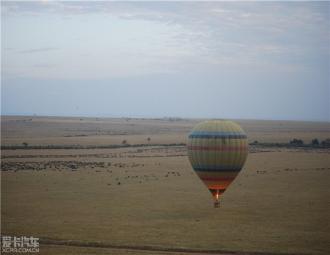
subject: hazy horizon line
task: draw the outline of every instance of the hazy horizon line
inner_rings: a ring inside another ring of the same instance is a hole
[[[171,116],[115,116],[93,115],[49,115],[27,114],[3,114],[1,113],[0,117],[41,117],[48,118],[46,117],[57,118],[88,118],[111,119],[147,119],[154,120],[171,119],[179,121],[180,120],[206,120],[210,119],[210,120],[214,119],[231,120],[238,120],[265,121],[280,121],[301,122],[310,122],[329,123],[330,125],[330,120],[317,120],[295,119],[272,119],[250,118],[230,118],[212,117],[214,118],[208,117],[193,117]]]

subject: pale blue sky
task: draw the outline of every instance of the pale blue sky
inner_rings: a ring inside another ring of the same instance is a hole
[[[330,2],[112,2],[1,2],[2,8],[2,75],[1,100],[2,114],[26,114],[75,116],[152,117],[174,116],[195,118],[235,118],[313,120],[330,121]]]

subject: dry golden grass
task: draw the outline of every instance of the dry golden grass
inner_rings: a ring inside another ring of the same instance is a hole
[[[2,234],[19,235],[31,235],[42,238],[65,240],[75,240],[113,245],[148,246],[197,249],[262,252],[328,254],[330,250],[329,244],[330,232],[328,217],[330,210],[329,192],[330,176],[330,159],[328,150],[293,150],[272,148],[269,152],[251,153],[243,170],[224,195],[220,209],[214,209],[211,196],[192,170],[182,147],[146,147],[140,148],[60,150],[2,150],[2,164],[13,170],[2,171]],[[85,127],[74,119],[46,119],[38,118],[39,127],[16,126],[7,122],[17,121],[13,116],[2,121],[3,135],[2,139],[5,144],[12,144],[12,141],[28,141],[32,144],[38,144],[40,137],[48,144],[59,139],[68,139],[73,137],[64,137],[66,126],[72,124],[74,132]],[[243,121],[248,135],[253,134],[260,141],[272,136],[273,141],[281,141],[284,137],[305,139],[330,137],[328,124],[316,123],[299,124],[283,122],[280,130],[274,131],[276,135],[271,136],[271,127],[280,126],[278,122],[267,122]],[[143,137],[156,137],[158,132],[165,138],[177,134],[184,136],[195,121],[182,121],[183,123],[164,121],[164,125],[148,120],[128,120],[136,123],[137,131],[133,129],[124,136],[126,140],[133,141],[134,131]],[[41,254],[170,254],[165,252],[134,251],[100,248],[70,247],[41,244]],[[112,122],[118,122],[125,131],[126,120],[109,120],[98,120],[110,130]],[[54,124],[48,134],[46,130],[50,122]],[[25,169],[31,163],[35,170]],[[74,137],[79,144],[82,137]],[[157,127],[161,129],[165,127],[169,130],[159,131]],[[78,169],[71,169],[72,163]]]
[[[153,120],[143,119],[111,119],[89,118],[28,117],[16,117],[4,116],[1,121],[2,131],[2,145],[21,145],[24,141],[31,145],[50,145],[48,144],[71,145],[77,144],[84,145],[100,145],[119,144],[124,140],[131,144],[139,144],[148,143],[146,138],[151,137],[150,143],[157,144],[185,143],[189,132],[195,124],[202,120],[185,120],[171,121],[164,119]],[[236,120],[247,133],[250,142],[257,140],[260,142],[288,142],[294,138],[301,139],[308,143],[315,138],[322,140],[330,137],[330,123],[312,122],[284,121],[276,121]]]

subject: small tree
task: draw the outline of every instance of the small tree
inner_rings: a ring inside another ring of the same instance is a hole
[[[319,145],[319,142],[317,138],[316,138],[312,140],[311,144],[314,145]]]
[[[147,139],[148,143],[150,143],[151,139],[149,136]]]
[[[294,139],[290,141],[290,144],[295,145],[302,145],[305,143],[300,139]]]
[[[127,144],[127,140],[123,140],[122,143],[123,145]]]
[[[330,147],[330,138],[326,138],[328,139],[323,140],[321,143],[322,146],[326,147]]]
[[[27,148],[28,144],[27,142],[23,142],[22,144],[25,148],[26,146]]]

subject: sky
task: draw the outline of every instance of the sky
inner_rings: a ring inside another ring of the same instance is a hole
[[[90,1],[78,2],[32,1],[1,1],[1,115],[91,116],[96,117],[162,117],[254,119],[330,121],[330,2],[130,2],[110,2]]]

